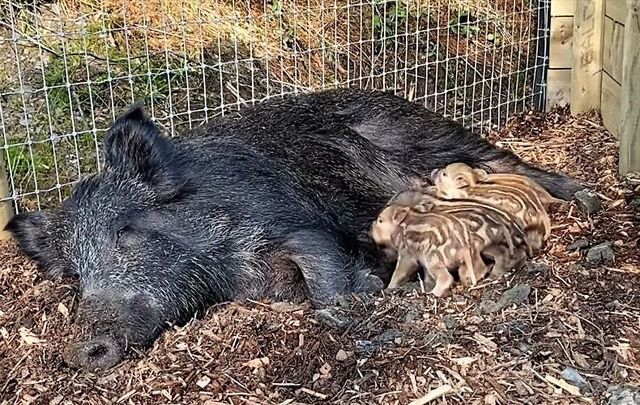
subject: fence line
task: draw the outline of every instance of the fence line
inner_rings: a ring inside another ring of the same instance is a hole
[[[175,136],[228,111],[275,96],[340,86],[350,86],[391,91],[459,121],[481,133],[504,124],[510,115],[534,107],[540,107],[545,99],[549,28],[549,0],[243,0],[149,0],[141,2],[126,0],[58,0],[45,4],[35,1],[5,1],[0,7],[0,151],[6,166],[7,189],[0,201],[10,202],[15,211],[32,210],[58,204],[81,176],[100,170],[100,143],[111,121],[133,101],[142,101],[154,119],[168,135]]]

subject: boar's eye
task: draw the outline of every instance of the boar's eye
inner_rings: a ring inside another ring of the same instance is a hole
[[[116,245],[120,245],[122,240],[122,239],[127,237],[127,235],[131,233],[132,229],[129,225],[126,225],[119,228],[116,235]]]

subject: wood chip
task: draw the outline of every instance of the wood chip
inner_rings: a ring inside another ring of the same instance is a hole
[[[568,383],[562,379],[557,379],[550,375],[546,375],[545,380],[552,384],[557,386],[563,389],[569,393],[576,396],[581,396],[579,388]]]

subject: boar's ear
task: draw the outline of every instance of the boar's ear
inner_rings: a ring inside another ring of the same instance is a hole
[[[52,244],[50,231],[54,223],[54,215],[47,211],[40,211],[29,213],[20,213],[12,218],[5,228],[5,230],[10,232],[17,241],[20,248],[26,253],[28,257],[35,261],[42,266],[50,269],[58,259],[55,255],[57,254],[56,250],[51,248]]]
[[[178,169],[171,169],[175,164],[176,149],[169,139],[162,136],[158,129],[146,115],[144,110],[140,105],[136,105],[115,121],[109,130],[105,142],[105,166],[109,167],[115,171],[123,171],[129,175],[137,177],[150,186],[159,198],[169,198],[179,192],[180,184]]]

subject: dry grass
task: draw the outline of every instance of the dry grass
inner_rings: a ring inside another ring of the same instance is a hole
[[[516,151],[525,159],[553,169],[567,171],[592,184],[604,201],[604,211],[587,218],[570,203],[555,210],[553,236],[546,250],[523,269],[495,283],[486,283],[468,291],[459,287],[452,298],[437,300],[421,291],[419,283],[404,291],[348,298],[332,311],[349,323],[341,328],[328,327],[308,306],[251,302],[223,305],[210,309],[203,319],[165,333],[148,352],[136,353],[116,368],[98,375],[76,372],[65,367],[58,352],[71,336],[69,330],[77,297],[71,280],[43,280],[38,270],[9,244],[0,248],[0,403],[114,403],[292,404],[297,403],[403,404],[420,397],[446,391],[447,403],[490,404],[602,404],[607,386],[626,382],[640,385],[640,258],[638,253],[640,206],[640,182],[616,179],[616,142],[595,116],[569,117],[566,111],[520,116],[490,138]],[[612,241],[616,263],[594,266],[584,262],[584,251],[569,250],[569,244],[584,237],[591,244]],[[490,305],[514,287],[523,294],[520,299],[493,312]],[[567,366],[579,372],[588,383],[578,389],[561,376]]]

